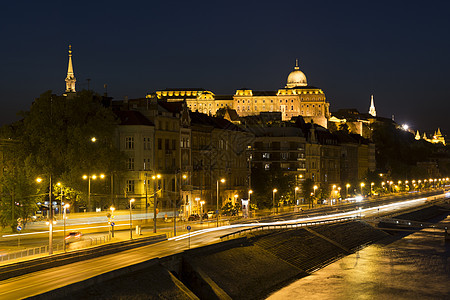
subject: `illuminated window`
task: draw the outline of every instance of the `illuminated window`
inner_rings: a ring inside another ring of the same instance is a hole
[[[270,164],[265,164],[265,168],[264,166],[265,170],[269,170],[270,168]]]

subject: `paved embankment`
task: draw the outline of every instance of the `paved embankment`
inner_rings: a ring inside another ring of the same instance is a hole
[[[349,221],[340,223],[285,230],[273,230],[254,233],[246,237],[191,250],[180,254],[156,260],[156,264],[138,269],[121,269],[113,278],[107,273],[96,278],[43,295],[47,298],[144,299],[160,298],[173,299],[199,298],[204,299],[260,299],[296,279],[306,276],[311,272],[326,265],[364,245],[385,237],[387,234],[361,221]],[[177,281],[168,271],[177,276]],[[61,292],[70,290],[69,294]]]

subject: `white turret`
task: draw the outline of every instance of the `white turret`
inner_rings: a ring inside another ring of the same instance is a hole
[[[75,87],[76,79],[74,75],[72,61],[72,54],[71,45],[69,45],[69,58],[67,76],[65,80],[66,82],[66,92],[76,92]]]
[[[369,114],[373,116],[374,117],[376,117],[376,110],[374,104],[373,95],[371,95],[371,104],[369,110]]]

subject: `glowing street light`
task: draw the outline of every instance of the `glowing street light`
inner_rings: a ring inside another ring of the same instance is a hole
[[[315,197],[315,193],[318,188],[318,186],[316,185],[313,186],[314,193],[314,197]]]
[[[219,225],[219,182],[224,183],[225,183],[225,179],[223,178],[221,179],[219,181],[219,178],[216,182],[217,186],[217,194],[216,211],[216,227],[220,226]]]
[[[351,186],[348,182],[346,185],[346,195],[348,198],[348,188]]]
[[[373,193],[373,187],[375,183],[373,182],[371,182],[371,196]]]
[[[360,183],[361,191],[362,196],[363,194],[363,188],[365,185],[365,183],[363,182]]]
[[[133,198],[129,200],[130,210],[130,239],[133,239],[132,230],[132,203],[136,202],[135,201],[135,199]]]
[[[53,221],[53,217],[52,198],[52,177],[50,174],[49,179],[49,201],[48,218],[48,222],[45,223],[49,226],[49,255],[53,255],[53,225],[57,223]],[[35,179],[37,183],[40,183],[44,180],[40,177],[39,177]]]
[[[275,215],[275,194],[277,191],[277,190],[275,187],[273,190],[273,211]]]
[[[297,185],[294,190],[294,194],[295,202],[296,206],[298,204],[297,201],[298,203],[297,197],[297,193],[299,189],[299,188]]]
[[[114,215],[115,207],[111,206],[110,208],[111,212],[111,237],[114,237]]]
[[[94,180],[98,179],[97,178],[97,175],[93,174],[91,175],[84,175],[82,176],[83,180],[88,180],[88,200],[87,211],[90,212],[91,210],[91,179]],[[103,174],[101,174],[99,175],[100,179],[104,179],[105,177],[105,175]]]
[[[156,233],[157,231],[157,182],[161,177],[160,173],[152,176],[152,180],[154,181],[154,201],[153,210],[154,208],[153,215],[154,224],[153,229],[153,233]]]

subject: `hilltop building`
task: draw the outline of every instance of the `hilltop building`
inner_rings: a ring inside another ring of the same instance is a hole
[[[329,104],[322,89],[312,86],[308,86],[306,76],[299,68],[297,60],[294,69],[288,76],[285,87],[274,91],[257,91],[247,88],[237,89],[234,95],[216,95],[212,92],[201,88],[193,89],[168,89],[160,91],[156,91],[155,96],[158,100],[164,100],[169,102],[182,101],[186,101],[188,107],[191,111],[195,111],[211,115],[215,115],[217,111],[222,108],[231,108],[235,110],[240,117],[251,116],[258,115],[263,112],[281,112],[282,120],[289,120],[293,117],[301,115],[307,122],[311,121],[326,128],[329,115]],[[155,97],[151,95],[146,96],[150,98]]]
[[[416,132],[415,139],[418,140],[422,139],[428,142],[436,144],[439,143],[443,144],[445,147],[446,143],[445,138],[442,134],[440,130],[440,128],[438,128],[437,131],[435,131],[431,138],[428,138],[425,132],[423,133],[423,137],[421,137],[419,131],[417,130]]]

